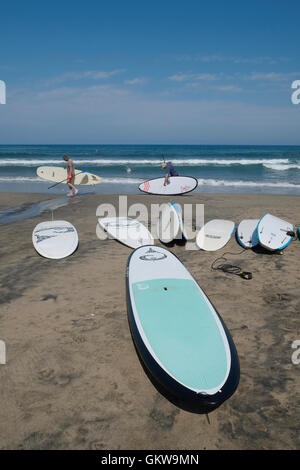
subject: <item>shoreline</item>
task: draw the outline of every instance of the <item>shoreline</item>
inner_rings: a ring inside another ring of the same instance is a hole
[[[127,321],[125,283],[126,262],[132,250],[114,240],[98,240],[96,209],[101,202],[118,207],[119,195],[94,194],[76,198],[80,201],[57,208],[54,213],[56,218],[70,221],[78,229],[79,249],[69,258],[55,261],[40,257],[33,248],[31,237],[34,226],[52,216],[48,211],[35,217],[0,226],[0,339],[5,341],[7,348],[7,364],[0,366],[1,394],[0,425],[1,449],[54,449],[143,450],[259,449],[299,449],[297,390],[299,386],[299,366],[292,364],[292,341],[299,339],[299,284],[300,240],[293,241],[280,255],[249,250],[242,254],[226,255],[227,260],[253,273],[253,279],[248,281],[226,273],[211,270],[212,262],[226,252],[238,253],[241,249],[234,237],[218,252],[189,251],[177,244],[169,248],[184,264],[216,307],[233,337],[239,355],[241,374],[239,387],[233,396],[209,416],[191,414],[174,406],[158,393],[145,374],[135,352]],[[268,211],[295,224],[300,223],[300,196],[248,194],[190,194],[172,198],[140,194],[128,196],[128,205],[145,204],[150,213],[150,205],[173,201],[183,204],[205,204],[205,219],[228,218],[236,223],[245,218],[258,218]],[[1,193],[0,211],[23,204],[32,204],[51,199],[45,194]],[[51,195],[54,200],[60,195]]]
[[[71,207],[72,205],[82,204],[83,201],[94,201],[98,203],[113,201],[116,209],[116,214],[118,217],[119,202],[119,198],[125,197],[128,202],[124,205],[135,204],[136,198],[148,208],[149,204],[162,204],[171,201],[177,202],[182,205],[187,204],[204,204],[215,201],[222,205],[225,211],[223,215],[230,218],[230,211],[226,210],[226,201],[231,208],[233,206],[240,207],[241,202],[244,203],[244,209],[247,210],[247,214],[240,213],[240,220],[244,218],[259,218],[268,212],[287,220],[289,216],[295,218],[294,225],[300,226],[300,195],[279,194],[263,194],[241,193],[236,194],[222,193],[200,193],[192,192],[185,195],[177,196],[162,196],[145,194],[139,190],[139,194],[103,194],[87,193],[79,194],[70,198],[63,194],[28,193],[10,192],[0,192],[1,196],[0,201],[0,212],[4,213],[7,210],[20,209],[21,214],[29,208],[38,204],[45,205],[40,213],[35,214],[33,217],[46,216],[46,214],[52,212],[52,206],[51,202],[53,201],[53,213],[61,207]],[[213,209],[209,206],[208,216],[214,218]],[[294,212],[296,215],[298,210],[299,216],[293,217]],[[127,213],[122,213],[121,216],[127,216]],[[96,213],[97,205],[95,205],[95,215]],[[282,207],[285,200],[286,206]],[[29,211],[29,216],[24,218],[31,218]],[[49,203],[49,210],[46,203]],[[236,225],[239,220],[235,220]]]

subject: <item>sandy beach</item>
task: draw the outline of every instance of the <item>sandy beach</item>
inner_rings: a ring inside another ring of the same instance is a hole
[[[300,338],[299,323],[300,302],[299,289],[300,240],[293,241],[281,254],[250,250],[240,255],[226,255],[228,261],[253,274],[253,280],[248,280],[211,269],[211,263],[225,252],[240,252],[241,248],[233,236],[224,249],[213,253],[188,250],[176,244],[169,249],[178,256],[210,298],[228,327],[238,351],[241,371],[240,385],[234,395],[219,408],[207,416],[188,413],[168,402],[153,386],[144,372],[136,354],[129,330],[126,308],[125,277],[126,262],[132,250],[114,240],[99,240],[96,234],[96,210],[98,205],[105,202],[118,206],[118,195],[88,195],[76,198],[69,204],[54,211],[54,218],[69,221],[76,227],[80,240],[78,250],[68,258],[56,261],[40,257],[32,247],[32,231],[36,224],[51,218],[49,213],[0,226],[0,339],[6,342],[7,363],[0,366],[0,449],[146,449],[242,449],[299,449],[299,366],[292,363],[292,342]],[[238,222],[246,218],[258,218],[268,212],[300,226],[300,196],[207,194],[190,195],[172,198],[176,203],[205,204],[205,219],[226,218]],[[50,195],[1,193],[0,210],[47,200]],[[128,205],[139,203],[146,204],[168,202],[161,198],[139,194],[128,196]]]

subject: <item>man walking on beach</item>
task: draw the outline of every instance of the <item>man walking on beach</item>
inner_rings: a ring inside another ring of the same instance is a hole
[[[77,190],[74,185],[75,175],[74,162],[66,155],[64,155],[63,158],[67,163],[67,184],[69,188],[70,192],[66,195],[70,197],[73,196],[73,190],[75,196],[78,192],[78,188]]]
[[[165,187],[168,183],[168,180],[169,176],[179,176],[178,172],[177,171],[174,167],[171,161],[167,162],[163,162],[161,166],[166,172],[165,175],[164,185]]]

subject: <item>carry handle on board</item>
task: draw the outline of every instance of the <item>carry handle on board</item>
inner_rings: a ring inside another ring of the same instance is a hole
[[[68,179],[68,177],[63,180],[54,184],[47,188],[50,189],[54,187],[59,184],[63,183],[64,182]],[[75,177],[82,173],[86,172],[88,171],[84,170],[82,171],[81,171],[75,175]]]

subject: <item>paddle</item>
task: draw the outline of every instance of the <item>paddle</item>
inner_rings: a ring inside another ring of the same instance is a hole
[[[64,182],[68,179],[68,177],[63,180],[54,184],[47,188],[50,189],[54,187],[59,184],[63,183]],[[86,170],[82,170],[84,171],[81,171],[75,175],[75,177],[82,173],[86,172]]]

